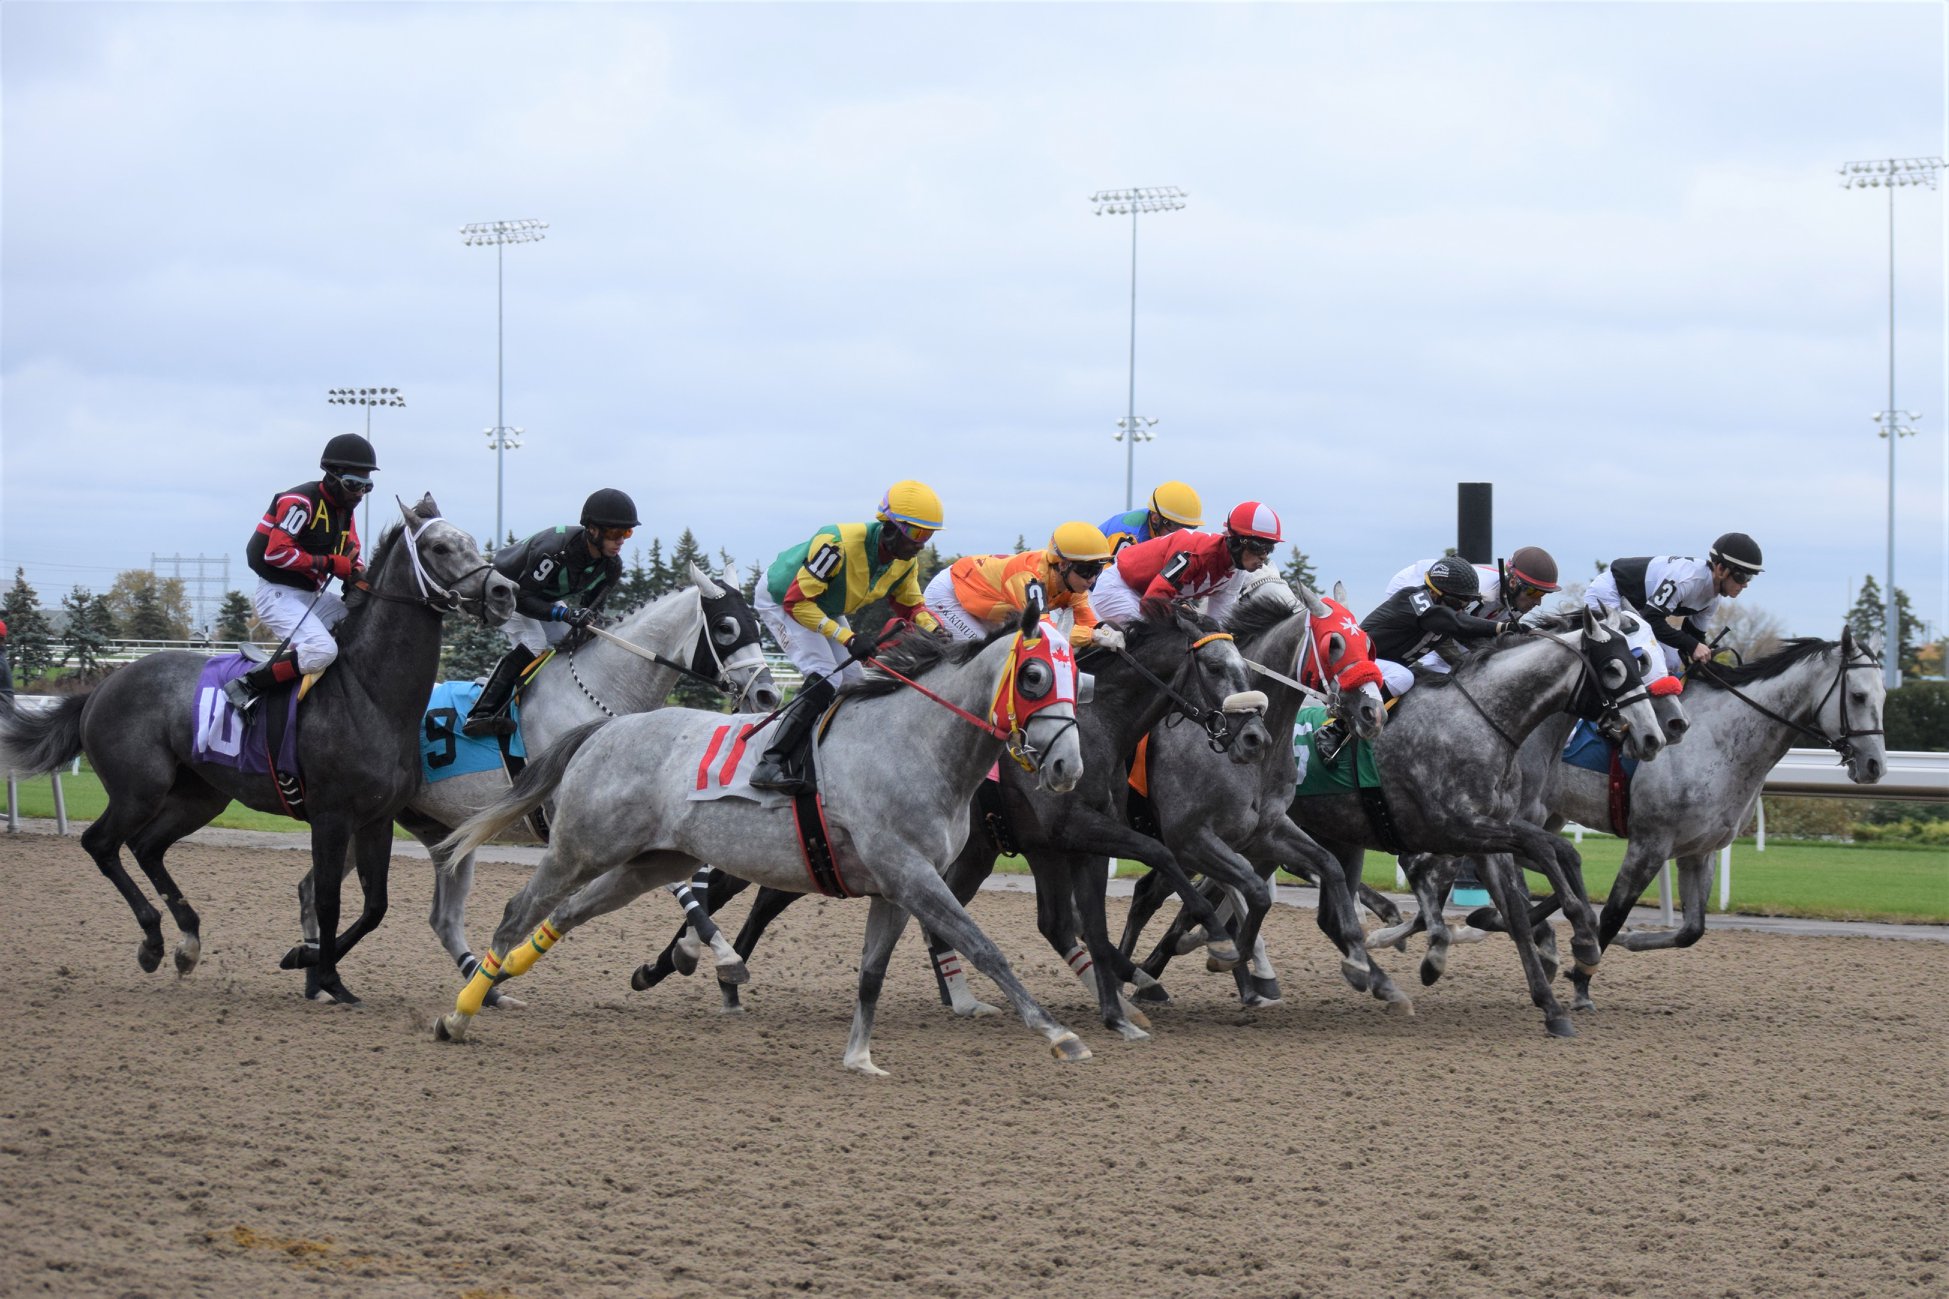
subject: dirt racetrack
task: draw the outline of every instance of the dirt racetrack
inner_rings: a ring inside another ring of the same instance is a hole
[[[431,883],[424,863],[397,863],[390,919],[343,967],[363,1009],[309,1006],[276,961],[295,936],[294,886],[307,858],[291,852],[181,846],[170,864],[204,921],[205,961],[190,979],[137,970],[133,919],[72,838],[2,837],[7,1067],[0,1103],[0,1292],[63,1295],[659,1295],[1546,1296],[1942,1295],[1949,1292],[1948,944],[1715,933],[1689,952],[1614,955],[1576,1041],[1546,1039],[1505,941],[1458,949],[1447,980],[1421,990],[1414,953],[1380,958],[1417,1000],[1417,1017],[1396,1017],[1344,986],[1309,913],[1278,907],[1267,929],[1288,1000],[1256,1014],[1237,1009],[1229,978],[1181,961],[1149,1044],[1118,1042],[1035,932],[1030,896],[984,893],[975,911],[1038,996],[1097,1052],[1092,1063],[1061,1067],[1014,1018],[958,1022],[940,1008],[913,933],[896,954],[876,1038],[877,1081],[840,1069],[865,905],[808,900],[786,915],[754,961],[747,1016],[725,1019],[702,978],[632,994],[626,974],[668,935],[677,910],[662,894],[582,929],[514,987],[529,1008],[483,1013],[467,1045],[436,1044],[427,1024],[450,1005],[459,980],[423,924]],[[479,946],[524,869],[483,864],[471,929]]]

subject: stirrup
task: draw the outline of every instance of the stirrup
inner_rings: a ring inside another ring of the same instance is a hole
[[[1314,749],[1323,762],[1333,763],[1343,748],[1348,737],[1348,728],[1338,718],[1332,719],[1315,734]]]
[[[480,717],[469,716],[463,723],[461,729],[462,734],[470,738],[487,738],[513,736],[518,726],[504,711]]]
[[[788,769],[785,763],[767,752],[753,770],[748,783],[752,788],[785,793],[799,793],[804,787],[804,781],[801,775]]]
[[[258,703],[262,696],[243,684],[244,678],[240,676],[225,683],[223,689],[226,697],[236,711],[240,714],[248,713]]]

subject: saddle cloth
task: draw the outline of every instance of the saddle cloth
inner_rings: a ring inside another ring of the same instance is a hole
[[[1607,776],[1612,770],[1614,754],[1627,780],[1633,776],[1639,764],[1637,760],[1622,756],[1612,744],[1606,740],[1593,723],[1580,718],[1575,724],[1562,751],[1562,760],[1569,765]]]
[[[792,796],[783,792],[754,789],[748,781],[772,735],[771,727],[753,736],[752,728],[765,718],[763,714],[730,715],[712,731],[697,757],[687,801],[711,801],[728,797],[741,798],[766,807],[786,807],[792,803]]]
[[[461,726],[482,692],[483,684],[473,681],[438,682],[433,687],[420,731],[420,749],[423,777],[429,783],[504,767],[503,740],[496,736],[470,737],[462,733]],[[520,725],[519,700],[509,705],[508,715],[516,724],[516,733],[506,738],[506,753],[519,760],[526,757]]]
[[[1322,707],[1308,707],[1298,711],[1293,737],[1293,746],[1299,774],[1296,796],[1305,797],[1353,793],[1360,789],[1378,789],[1381,783],[1371,745],[1357,736],[1349,736],[1331,763],[1320,760],[1314,747],[1314,736],[1327,720],[1328,710]]]
[[[297,773],[297,689],[279,689],[248,713],[241,716],[225,695],[224,686],[256,665],[239,653],[208,658],[198,678],[192,722],[194,730],[193,760],[266,776],[272,771],[269,737],[273,712],[284,709],[275,766],[279,772]]]

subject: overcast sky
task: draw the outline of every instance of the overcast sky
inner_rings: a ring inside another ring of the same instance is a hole
[[[891,479],[924,478],[945,498],[947,551],[991,550],[1123,507],[1131,220],[1091,214],[1092,190],[1181,185],[1186,209],[1142,218],[1138,244],[1136,405],[1158,436],[1136,450],[1137,491],[1178,476],[1202,492],[1209,516],[1256,497],[1364,612],[1391,571],[1453,542],[1456,481],[1495,482],[1498,550],[1541,543],[1577,578],[1599,557],[1703,550],[1728,528],[1756,536],[1769,569],[1747,596],[1796,632],[1835,635],[1853,582],[1883,571],[1888,460],[1869,416],[1888,404],[1888,196],[1838,187],[1843,161],[1945,153],[1945,8],[1940,3],[1313,5],[110,5],[7,2],[3,26],[0,563],[24,566],[46,602],[163,554],[230,554],[232,587],[250,589],[243,545],[274,491],[311,477],[323,441],[362,422],[324,399],[332,386],[399,386],[410,406],[374,415],[383,500],[433,491],[446,513],[485,541],[495,517],[495,251],[462,246],[463,223],[530,216],[551,222],[545,241],[505,250],[505,416],[526,438],[506,459],[506,526],[521,534],[573,518],[588,490],[622,486],[666,545],[687,525],[710,547],[764,562],[823,523],[867,518]],[[1924,417],[1900,450],[1897,577],[1927,619],[1944,622],[1944,193],[1924,188],[1896,193],[1897,404]]]

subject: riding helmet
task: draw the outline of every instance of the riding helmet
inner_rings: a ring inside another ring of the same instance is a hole
[[[1442,596],[1472,601],[1480,595],[1480,576],[1473,565],[1457,557],[1445,556],[1436,560],[1430,565],[1425,578],[1427,585]]]
[[[1051,562],[1074,561],[1105,561],[1112,556],[1112,547],[1107,537],[1094,525],[1081,521],[1069,521],[1060,525],[1055,529],[1046,553]]]
[[[1716,539],[1709,553],[1709,559],[1735,571],[1756,576],[1763,571],[1761,549],[1749,535],[1739,532],[1729,532]]]
[[[1183,482],[1173,480],[1162,484],[1155,489],[1150,500],[1150,510],[1165,519],[1185,527],[1196,528],[1202,525],[1202,502],[1196,491]]]
[[[1248,501],[1240,504],[1231,511],[1227,519],[1227,531],[1234,536],[1254,538],[1275,542],[1282,541],[1280,519],[1271,508],[1259,502]]]
[[[586,500],[581,513],[580,524],[585,527],[632,529],[640,525],[635,504],[627,494],[616,488],[603,488],[592,493]]]
[[[900,525],[903,532],[914,529],[931,532],[940,530],[944,525],[944,515],[939,497],[929,486],[914,480],[903,480],[894,484],[882,498],[877,514],[880,520]]]
[[[367,439],[361,435],[353,433],[343,433],[330,438],[321,455],[320,466],[323,470],[370,473],[378,469],[375,452]]]
[[[1553,557],[1541,547],[1527,546],[1516,549],[1507,562],[1508,575],[1515,580],[1539,591],[1550,592],[1558,590],[1558,567]]]

